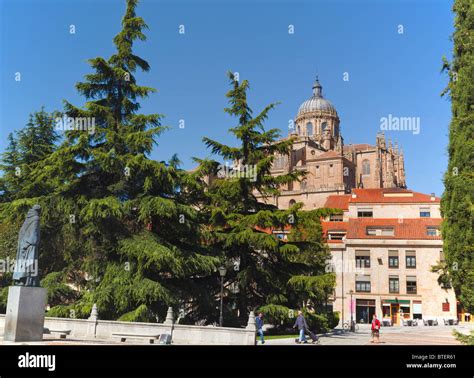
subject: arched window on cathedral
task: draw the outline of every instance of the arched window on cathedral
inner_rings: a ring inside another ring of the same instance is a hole
[[[292,198],[289,202],[289,206],[292,206],[296,204],[296,201],[293,199]]]
[[[300,135],[301,135],[301,133],[300,126],[297,126],[297,134]]]
[[[323,133],[327,128],[328,126],[327,127],[327,122],[323,122],[321,126],[322,130]]]
[[[313,126],[311,122],[308,122],[306,125],[307,135],[309,136],[313,135]]]
[[[362,162],[362,174],[365,175],[370,175],[370,163],[367,159]]]

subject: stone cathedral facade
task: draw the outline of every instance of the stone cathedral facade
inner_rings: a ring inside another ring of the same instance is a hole
[[[266,202],[273,203],[284,210],[296,202],[304,202],[304,209],[308,210],[324,206],[327,198],[331,195],[350,193],[353,188],[406,188],[406,184],[403,153],[397,144],[393,145],[391,141],[387,142],[384,133],[377,134],[375,145],[365,144],[353,144],[345,145],[340,129],[340,120],[337,112],[332,103],[323,97],[322,87],[318,79],[315,80],[312,97],[302,103],[294,121],[294,128],[290,132],[288,138],[294,138],[295,142],[289,156],[276,156],[271,174],[278,175],[293,170],[304,170],[309,172],[301,182],[294,182],[279,189],[281,193],[279,197],[265,199]]]

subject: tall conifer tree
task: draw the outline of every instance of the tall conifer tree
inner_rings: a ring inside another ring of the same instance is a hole
[[[3,172],[3,176],[0,179],[0,201],[10,201],[17,198],[29,197],[32,193],[27,179],[31,170],[35,169],[36,164],[40,162],[52,153],[56,148],[56,143],[59,137],[55,129],[55,124],[54,119],[58,116],[58,112],[48,113],[42,107],[41,110],[33,113],[29,115],[29,120],[25,127],[18,132],[9,134],[8,139],[9,143],[6,150],[2,155],[0,161],[0,168]]]
[[[8,136],[8,144],[6,150],[2,153],[0,167],[3,173],[1,178],[0,176],[0,202],[5,202],[11,200],[19,189],[18,178],[20,160],[18,148],[18,142],[12,132]]]
[[[449,157],[448,169],[445,174],[445,191],[443,195],[441,204],[444,221],[442,232],[448,273],[459,300],[468,312],[474,312],[474,167],[474,3],[469,0],[455,0],[453,7],[455,14],[455,23],[453,60],[450,64],[445,60],[444,68],[448,70],[450,81],[445,93],[449,92],[452,102],[452,118],[450,126],[448,151]]]
[[[237,139],[238,145],[233,147],[205,137],[204,142],[210,150],[224,160],[232,162],[233,169],[224,169],[217,161],[196,159],[200,164],[200,174],[207,174],[213,178],[207,188],[207,205],[205,209],[209,217],[210,229],[208,242],[222,252],[224,262],[228,267],[226,282],[228,307],[237,307],[240,325],[246,323],[249,311],[259,308],[264,309],[270,319],[279,322],[288,319],[290,309],[305,306],[319,307],[328,294],[332,292],[334,284],[334,275],[324,273],[328,252],[323,242],[319,219],[324,211],[301,211],[302,204],[296,204],[287,210],[279,210],[274,206],[263,203],[256,195],[268,197],[278,195],[281,186],[300,179],[306,174],[302,171],[294,171],[275,176],[269,175],[275,156],[288,154],[293,143],[292,139],[278,141],[279,129],[264,130],[263,124],[276,104],[267,105],[262,112],[254,116],[247,100],[248,81],[239,82],[233,74],[229,73],[231,89],[227,94],[230,106],[224,111],[237,119],[237,125],[229,130]],[[290,231],[288,241],[279,240],[271,231]]]

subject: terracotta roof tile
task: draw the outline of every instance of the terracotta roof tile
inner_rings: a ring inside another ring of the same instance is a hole
[[[399,188],[385,188],[381,189],[353,189],[352,191],[356,196],[356,198],[350,198],[349,203],[440,203],[440,198],[436,197],[432,202],[430,195]]]
[[[343,148],[344,152],[355,151],[357,151],[375,149],[375,146],[368,144],[351,144],[349,145],[345,145]]]
[[[329,208],[333,208],[345,210],[348,210],[349,202],[351,195],[329,195],[327,199],[325,204],[324,207]]]
[[[333,158],[339,158],[343,156],[341,154],[336,152],[332,150],[325,152],[317,156],[316,159]]]
[[[427,218],[405,219],[399,219],[355,218],[350,218],[348,224],[347,239],[386,239],[429,240],[440,240],[442,236],[427,236],[427,226],[439,227],[443,219]],[[394,229],[394,236],[383,236],[367,235],[367,227],[390,227]]]
[[[349,226],[349,222],[343,222],[327,221],[323,221],[321,222],[323,230],[323,234],[330,230],[331,231],[347,231],[347,230]]]

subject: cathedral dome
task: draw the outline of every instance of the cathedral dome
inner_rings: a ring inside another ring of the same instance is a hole
[[[326,99],[322,95],[322,87],[319,82],[317,77],[313,87],[313,93],[312,97],[301,104],[298,111],[297,117],[306,113],[320,111],[327,112],[337,116],[336,110],[332,103]]]

